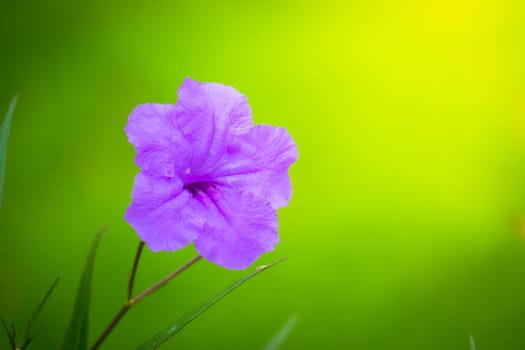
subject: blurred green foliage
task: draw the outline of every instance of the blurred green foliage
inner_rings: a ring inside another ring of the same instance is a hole
[[[17,97],[14,97],[10,104],[7,112],[0,125],[0,207],[2,203],[2,201],[4,184],[5,180],[5,168],[6,164],[7,148],[12,119],[12,118],[16,104]]]
[[[126,284],[138,238],[123,219],[135,173],[132,150],[122,130],[133,107],[144,102],[176,102],[176,91],[184,77],[230,84],[248,96],[256,122],[285,126],[297,141],[301,157],[291,170],[295,193],[289,206],[279,211],[281,245],[259,260],[259,265],[287,255],[287,262],[245,286],[174,338],[181,349],[260,349],[293,313],[299,322],[282,349],[467,349],[469,332],[475,335],[478,349],[521,349],[525,347],[525,245],[522,229],[525,199],[525,3],[520,0],[435,0],[307,1],[93,2],[7,0],[0,2],[0,111],[5,111],[13,94],[20,93],[10,138],[3,206],[0,210],[0,314],[22,325],[57,273],[62,281],[40,317],[43,328],[32,344],[33,349],[57,349],[71,310],[84,258],[94,234],[106,223],[109,227],[95,262],[91,331],[94,339],[126,298]],[[207,264],[200,264],[130,312],[107,341],[106,349],[132,348],[242,274]],[[174,254],[145,252],[138,274],[138,290],[143,289],[194,255],[193,246]],[[2,333],[0,344],[9,344]]]

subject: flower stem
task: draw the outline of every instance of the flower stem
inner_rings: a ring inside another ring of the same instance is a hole
[[[172,279],[183,272],[197,262],[202,258],[200,255],[197,255],[179,268],[170,274],[166,276],[166,277],[145,290],[134,298],[128,301],[132,304],[135,304],[147,296],[160,288],[166,284]]]
[[[179,268],[133,298],[128,298],[128,300],[121,308],[99,337],[91,348],[91,350],[97,350],[100,346],[118,323],[131,307],[150,294],[161,288],[174,278],[186,270],[197,262],[203,257],[197,255]],[[136,269],[142,248],[140,244],[135,259],[132,272],[130,278],[130,282],[128,292],[132,289],[133,285],[132,281],[135,277]]]
[[[134,283],[139,261],[141,256],[142,251],[144,247],[144,242],[140,241],[139,245],[136,252],[135,258],[130,276],[128,287],[128,297],[127,295],[128,300],[132,299]]]
[[[121,307],[121,308],[104,331],[95,342],[91,349],[92,350],[98,349],[103,342],[113,329],[127,312],[130,308],[132,304],[128,302]]]

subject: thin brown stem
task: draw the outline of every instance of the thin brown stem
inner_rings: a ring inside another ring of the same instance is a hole
[[[128,295],[127,297],[129,301],[132,298],[135,279],[138,266],[142,251],[144,247],[144,242],[140,241],[136,252],[134,261],[132,269],[130,276],[128,287]]]
[[[113,329],[132,306],[133,305],[128,302],[121,307],[121,308],[103,332],[95,342],[91,348],[91,350],[93,350],[98,349],[103,342]]]
[[[203,257],[198,255],[164,278],[133,298],[128,298],[128,300],[121,308],[99,337],[91,348],[91,350],[97,350],[100,346],[118,323],[131,307],[147,296],[164,286],[171,280],[186,270],[197,262]],[[131,280],[135,278],[136,269],[142,248],[139,244],[131,276],[130,277],[130,283],[128,292],[132,289],[133,285]]]
[[[156,283],[129,301],[131,304],[135,304],[150,294],[162,287],[166,284],[172,279],[180,274],[186,270],[202,258],[199,254],[193,258],[181,267],[165,277],[165,278]]]

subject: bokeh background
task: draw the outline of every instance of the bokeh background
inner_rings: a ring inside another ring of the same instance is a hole
[[[281,245],[256,263],[263,264],[285,255],[290,259],[237,290],[166,345],[165,349],[260,349],[293,314],[299,320],[282,349],[467,349],[469,332],[476,338],[478,349],[523,349],[525,345],[525,84],[525,2],[518,0],[235,1],[149,1],[55,1],[3,0],[0,5],[0,109],[2,116],[14,94],[19,93],[8,152],[5,198],[0,214],[0,314],[22,326],[56,275],[62,280],[41,317],[42,329],[31,348],[58,349],[70,313],[79,276],[91,241],[101,225],[110,225],[100,247],[95,269],[91,329],[94,340],[124,300],[128,274],[138,239],[123,219],[136,169],[133,162],[134,152],[122,129],[135,105],[146,102],[175,102],[177,89],[185,77],[231,84],[248,96],[256,122],[285,126],[297,141],[301,157],[291,169],[294,193],[290,206],[279,211]],[[131,349],[180,315],[246,272],[230,271],[202,262],[131,311],[107,341],[105,349]],[[138,288],[144,288],[195,255],[193,246],[174,254],[145,252],[139,271]],[[7,337],[0,333],[0,347],[7,348]]]

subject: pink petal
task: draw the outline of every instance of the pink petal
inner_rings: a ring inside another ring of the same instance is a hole
[[[192,198],[191,194],[183,188],[181,180],[177,178],[156,178],[140,172],[136,177],[133,192],[133,201],[127,210],[125,219],[137,232],[140,238],[147,243],[149,248],[154,251],[164,250],[171,251],[184,247],[197,237],[198,233],[202,230],[204,222],[204,215],[201,203]]]
[[[171,177],[182,171],[181,164],[188,161],[189,153],[187,141],[183,138],[181,134],[173,125],[173,115],[175,107],[169,104],[143,104],[135,108],[129,117],[125,130],[128,137],[129,142],[135,146],[137,153],[135,160],[138,166],[146,173],[151,175]]]
[[[276,212],[267,201],[248,192],[238,192],[225,188],[216,188],[212,187],[203,192],[199,193],[196,197],[203,205],[207,213],[206,222],[202,231],[195,240],[195,246],[198,252],[208,260],[230,269],[242,269],[251,265],[259,256],[265,252],[273,250],[278,241],[277,229],[278,225]]]
[[[177,127],[191,146],[192,158],[190,170],[200,173],[211,167],[224,152],[230,139],[235,136],[245,133],[252,125],[251,111],[245,96],[240,93],[232,87],[215,83],[201,83],[187,78],[179,89],[174,121]]]
[[[284,128],[263,125],[259,125],[254,127],[247,133],[239,137],[237,141],[230,146],[227,153],[221,160],[217,168],[213,172],[215,181],[230,187],[241,188],[269,201],[275,209],[288,205],[292,191],[290,180],[288,174],[288,169],[298,156],[296,146],[292,138]]]

